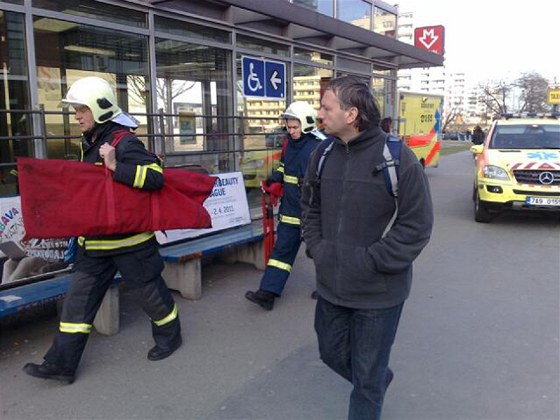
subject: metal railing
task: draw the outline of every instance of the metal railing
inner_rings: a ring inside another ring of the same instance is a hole
[[[161,110],[154,113],[130,113],[142,123],[136,131],[137,137],[144,142],[148,149],[164,157],[167,167],[195,165],[201,167],[209,173],[238,171],[247,152],[257,152],[264,156],[270,155],[282,145],[276,141],[281,120],[277,117],[205,115],[190,112],[168,113]],[[0,109],[0,196],[17,194],[16,180],[11,173],[16,167],[16,160],[19,156],[46,158],[79,159],[81,134],[77,125],[72,122],[74,114],[68,111],[47,111],[41,108],[36,110],[22,109]]]

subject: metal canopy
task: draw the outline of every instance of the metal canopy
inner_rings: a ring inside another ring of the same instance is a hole
[[[442,66],[444,60],[443,56],[420,49],[410,45],[319,13],[311,9],[293,4],[285,0],[151,0],[151,4],[160,9],[182,11],[194,16],[200,16],[223,21],[236,27],[256,30],[293,41],[357,55],[373,60],[390,68],[404,69],[408,68]]]

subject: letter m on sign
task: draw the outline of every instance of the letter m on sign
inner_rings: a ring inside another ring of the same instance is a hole
[[[418,48],[442,55],[444,54],[444,27],[440,25],[436,26],[425,27],[415,28],[414,43],[415,47]]]

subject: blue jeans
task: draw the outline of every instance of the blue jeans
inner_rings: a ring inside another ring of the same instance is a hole
[[[315,329],[317,333],[321,358],[330,368],[353,384],[354,388],[350,398],[348,420],[355,420],[362,419],[375,420],[380,419],[385,392],[394,375],[388,366],[391,348],[394,340],[403,306],[402,303],[391,308],[366,310],[349,308],[332,304],[319,296],[317,303],[315,318]]]

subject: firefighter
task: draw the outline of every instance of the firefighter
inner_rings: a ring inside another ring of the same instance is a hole
[[[163,359],[171,355],[182,343],[180,322],[176,304],[161,275],[163,263],[158,251],[158,245],[153,232],[135,232],[130,234],[95,237],[78,237],[72,281],[63,304],[61,320],[52,345],[45,355],[42,365],[29,363],[24,366],[24,371],[31,376],[48,379],[53,379],[69,384],[74,381],[75,373],[87,342],[95,316],[117,270],[131,290],[131,294],[150,318],[155,345],[147,354],[148,359],[154,361]],[[75,117],[83,134],[81,144],[81,161],[103,165],[112,173],[113,181],[123,183],[139,190],[157,190],[163,187],[163,172],[159,158],[146,150],[143,144],[132,132],[138,125],[136,120],[121,110],[109,83],[99,77],[87,77],[79,80],[72,85],[63,101],[66,106],[71,105],[75,111]],[[103,209],[84,209],[83,217],[87,218],[87,211],[103,211]],[[113,141],[117,133],[121,134],[118,144]]]
[[[267,310],[272,310],[275,298],[280,297],[289,276],[301,243],[301,214],[300,201],[302,180],[306,171],[310,154],[325,136],[316,129],[316,111],[306,102],[296,101],[291,104],[282,115],[288,135],[283,151],[279,166],[263,184],[263,192],[273,194],[278,191],[278,183],[282,184],[283,190],[279,211],[276,242],[268,262],[258,290],[246,292],[245,298]]]

